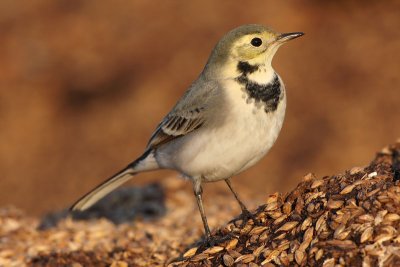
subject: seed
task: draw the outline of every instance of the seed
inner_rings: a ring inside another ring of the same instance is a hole
[[[295,253],[295,259],[298,264],[301,265],[302,262],[304,258],[304,252],[299,250],[298,249]]]
[[[341,240],[342,240],[346,239],[349,235],[351,231],[349,230],[345,231],[344,231],[337,235],[336,238],[336,239]],[[326,233],[329,235],[329,232],[323,232]],[[320,237],[323,238],[322,236]],[[322,233],[320,234],[322,235]]]
[[[312,223],[312,219],[311,217],[307,217],[303,222],[301,226],[301,231],[303,231],[309,227]]]
[[[194,256],[194,257],[190,259],[191,261],[196,262],[203,260],[207,258],[208,258],[209,255],[205,253],[201,253]]]
[[[323,249],[319,249],[316,254],[315,256],[315,260],[317,261],[322,257],[324,252]]]
[[[282,243],[276,248],[280,251],[282,251],[286,250],[290,247],[290,243],[287,239],[286,241],[282,241]]]
[[[285,214],[281,216],[274,221],[273,224],[276,225],[280,223],[285,220],[288,216],[289,215]]]
[[[225,254],[223,257],[223,261],[226,266],[232,266],[234,264],[234,260],[229,254]]]
[[[370,222],[374,221],[374,217],[370,214],[364,214],[360,216],[357,218],[361,221],[366,222]]]
[[[400,216],[398,214],[394,213],[388,213],[390,214],[386,214],[384,218],[384,221],[388,221],[392,222],[396,221],[400,219]]]
[[[128,267],[128,263],[127,263],[123,261],[115,261],[109,266],[112,267]],[[83,266],[81,265],[79,264],[79,266]]]
[[[263,265],[270,262],[276,258],[280,253],[280,251],[279,250],[275,250],[270,253],[269,254],[261,264],[262,265]]]
[[[203,251],[203,253],[212,254],[214,254],[219,252],[223,250],[224,250],[224,248],[220,246],[215,246],[213,247],[212,247]]]
[[[230,240],[226,246],[226,248],[227,250],[234,249],[236,246],[238,242],[238,239],[233,239],[231,240]]]
[[[298,198],[297,199],[295,207],[295,210],[297,214],[301,214],[302,210],[304,206],[304,200],[300,197]]]
[[[234,262],[235,263],[241,262],[246,263],[247,263],[255,259],[255,256],[251,254],[246,254],[244,255],[243,255],[237,258]]]
[[[268,228],[265,226],[257,226],[253,228],[249,233],[249,235],[256,235],[261,233]]]
[[[313,227],[309,227],[311,228],[308,228],[304,234],[303,238],[303,242],[311,242],[311,241],[313,237],[314,228]]]
[[[349,185],[345,187],[340,193],[342,195],[350,193],[354,188],[356,186],[352,185]]]
[[[194,247],[190,249],[184,253],[183,257],[185,258],[193,256],[197,251],[198,247]]]
[[[346,226],[347,225],[342,224],[338,227],[337,227],[334,233],[334,238],[337,239],[338,239],[338,236],[345,230]]]
[[[387,210],[381,210],[381,212],[380,210],[374,220],[374,222],[375,226],[379,225],[383,220],[384,216],[387,214]]]
[[[382,243],[388,240],[391,240],[393,236],[390,234],[381,234],[377,236],[376,236],[374,240],[374,242],[378,243]]]
[[[291,212],[292,208],[292,204],[293,203],[287,202],[283,205],[282,209],[283,213],[288,214]]]
[[[309,173],[307,174],[303,177],[303,181],[309,181],[315,179],[315,175],[313,173]]]
[[[264,250],[265,246],[266,245],[261,245],[260,247],[256,248],[257,249],[253,251],[253,255],[257,257],[258,257],[263,250]]]
[[[280,211],[277,211],[273,212],[269,212],[268,214],[272,219],[276,219],[282,216],[282,213]]]
[[[277,230],[278,231],[288,231],[294,228],[298,223],[297,221],[291,221],[293,222],[288,222],[286,223]]]
[[[333,258],[329,258],[331,259],[327,259],[324,261],[322,266],[325,267],[334,267],[335,265],[335,259]]]
[[[327,213],[326,213],[322,215],[318,218],[318,219],[316,223],[315,229],[317,230],[315,231],[320,231],[318,230],[323,229],[326,224],[326,217]]]
[[[352,249],[356,248],[356,246],[354,242],[350,240],[343,240],[345,241],[339,240],[330,240],[326,241],[326,244],[331,246],[335,246],[344,249]]]
[[[311,203],[307,205],[307,212],[309,213],[313,213],[314,209],[315,209],[315,205],[312,203]]]
[[[319,187],[324,184],[324,180],[320,179],[321,180],[315,180],[311,185],[311,189],[314,189]]]
[[[330,209],[336,209],[342,207],[342,206],[344,202],[340,200],[334,201],[336,200],[329,200],[327,204],[327,207]]]
[[[284,231],[283,233],[275,237],[274,240],[280,240],[286,237],[286,232]]]
[[[269,203],[277,202],[279,197],[279,193],[275,193],[271,195],[267,198],[266,204],[271,204]]]
[[[325,195],[325,193],[323,192],[317,192],[313,194],[308,197],[305,202],[307,204],[313,200],[320,197],[324,197]]]
[[[268,204],[267,205],[264,210],[267,211],[272,211],[277,209],[278,207],[278,203],[276,202],[272,202]]]
[[[350,171],[350,175],[353,175],[360,172],[364,170],[364,168],[360,167],[353,167]]]
[[[241,256],[241,255],[243,255],[238,252],[234,250],[227,250],[227,251],[229,254],[230,255],[234,258],[237,258]]]
[[[290,263],[290,261],[286,252],[287,251],[283,251],[280,255],[280,257],[279,258],[283,266],[288,266]]]
[[[377,193],[382,189],[378,188],[376,189],[371,191],[367,193],[366,197],[369,198]]]

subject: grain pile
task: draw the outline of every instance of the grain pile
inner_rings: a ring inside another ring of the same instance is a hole
[[[161,181],[161,187],[152,185],[141,187],[129,187],[120,189],[106,201],[101,201],[97,207],[87,213],[79,215],[80,220],[74,220],[64,211],[54,213],[41,219],[30,217],[20,210],[8,207],[0,208],[0,267],[19,266],[27,265],[33,266],[161,266],[175,259],[192,244],[199,240],[203,232],[202,224],[189,182],[175,177],[169,177]],[[215,189],[206,187],[205,200],[210,226],[214,228],[238,214],[240,209],[226,187],[220,187]],[[130,192],[134,193],[130,196],[126,195]]]
[[[252,213],[253,217],[247,220],[239,216],[212,233],[215,237],[213,246],[206,246],[200,239],[203,229],[191,192],[182,189],[183,181],[172,179],[162,183],[166,190],[166,214],[150,221],[140,220],[116,225],[105,219],[94,219],[86,221],[75,221],[70,217],[60,218],[52,225],[46,225],[43,230],[37,230],[40,223],[38,219],[28,217],[14,208],[0,208],[0,266],[20,266],[27,264],[34,266],[157,266],[165,265],[176,266],[371,266],[399,266],[400,259],[400,142],[382,150],[368,167],[355,167],[343,174],[318,179],[311,174],[305,176],[302,181],[293,191],[284,195],[277,193],[270,195],[262,206]],[[207,212],[212,228],[238,213],[237,205],[228,191],[213,194],[213,199],[206,198]]]
[[[265,205],[258,208],[254,215],[254,220],[250,219],[243,227],[243,220],[237,218],[215,233],[217,238],[227,238],[225,242],[220,242],[211,248],[195,247],[184,254],[185,260],[175,263],[180,266],[256,266],[260,265],[271,266],[400,266],[400,258],[400,142],[381,151],[370,165],[364,168],[355,167],[343,174],[317,179],[310,174],[306,176],[296,189],[284,196],[278,193],[268,196]]]

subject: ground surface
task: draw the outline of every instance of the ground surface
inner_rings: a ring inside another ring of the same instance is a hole
[[[300,184],[286,195],[275,193],[265,198],[265,203],[253,211],[253,218],[248,220],[238,217],[225,224],[238,210],[233,198],[226,191],[213,194],[213,198],[206,201],[207,211],[215,240],[213,247],[208,247],[201,241],[202,227],[193,198],[186,190],[182,190],[182,180],[170,179],[160,187],[156,185],[121,192],[116,194],[85,216],[79,215],[80,220],[75,220],[61,212],[53,214],[40,220],[26,216],[15,208],[1,208],[0,213],[0,266],[19,266],[26,264],[37,266],[153,266],[170,264],[174,266],[255,266],[259,265],[274,266],[290,265],[307,266],[394,266],[400,264],[400,142],[380,151],[369,166],[352,168],[344,173],[329,177],[317,178],[310,174],[305,176]],[[107,219],[95,219],[100,216],[105,216],[120,224],[116,225]]]

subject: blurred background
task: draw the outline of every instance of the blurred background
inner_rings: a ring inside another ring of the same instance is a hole
[[[294,187],[305,173],[312,172],[319,176],[343,172],[346,168],[365,165],[372,159],[375,152],[400,137],[400,1],[247,1],[246,4],[232,1],[192,1],[185,4],[181,1],[98,1],[18,1],[4,0],[0,5],[0,206],[12,204],[35,215],[68,206],[84,193],[140,155],[157,124],[201,71],[212,48],[222,35],[233,28],[246,23],[258,23],[268,25],[280,32],[303,31],[306,35],[282,47],[275,57],[273,65],[286,83],[288,99],[287,117],[276,145],[262,161],[233,180],[238,191],[246,190],[261,198],[278,190],[284,192]],[[169,170],[138,175],[132,184],[144,184],[178,176]],[[213,186],[207,185],[204,190],[211,196]],[[218,183],[217,187],[224,187],[223,183]],[[187,191],[192,189],[188,182]]]

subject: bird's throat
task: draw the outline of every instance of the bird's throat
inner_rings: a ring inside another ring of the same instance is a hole
[[[237,65],[237,70],[240,74],[235,80],[239,83],[246,93],[248,98],[252,99],[257,103],[263,103],[265,112],[267,113],[275,111],[278,107],[281,98],[283,94],[281,88],[281,84],[278,76],[274,71],[271,80],[270,74],[266,70],[265,66],[259,65],[252,65],[247,62],[240,61]],[[262,77],[265,82],[261,83],[259,79],[255,80],[251,78],[257,72],[257,77]]]

